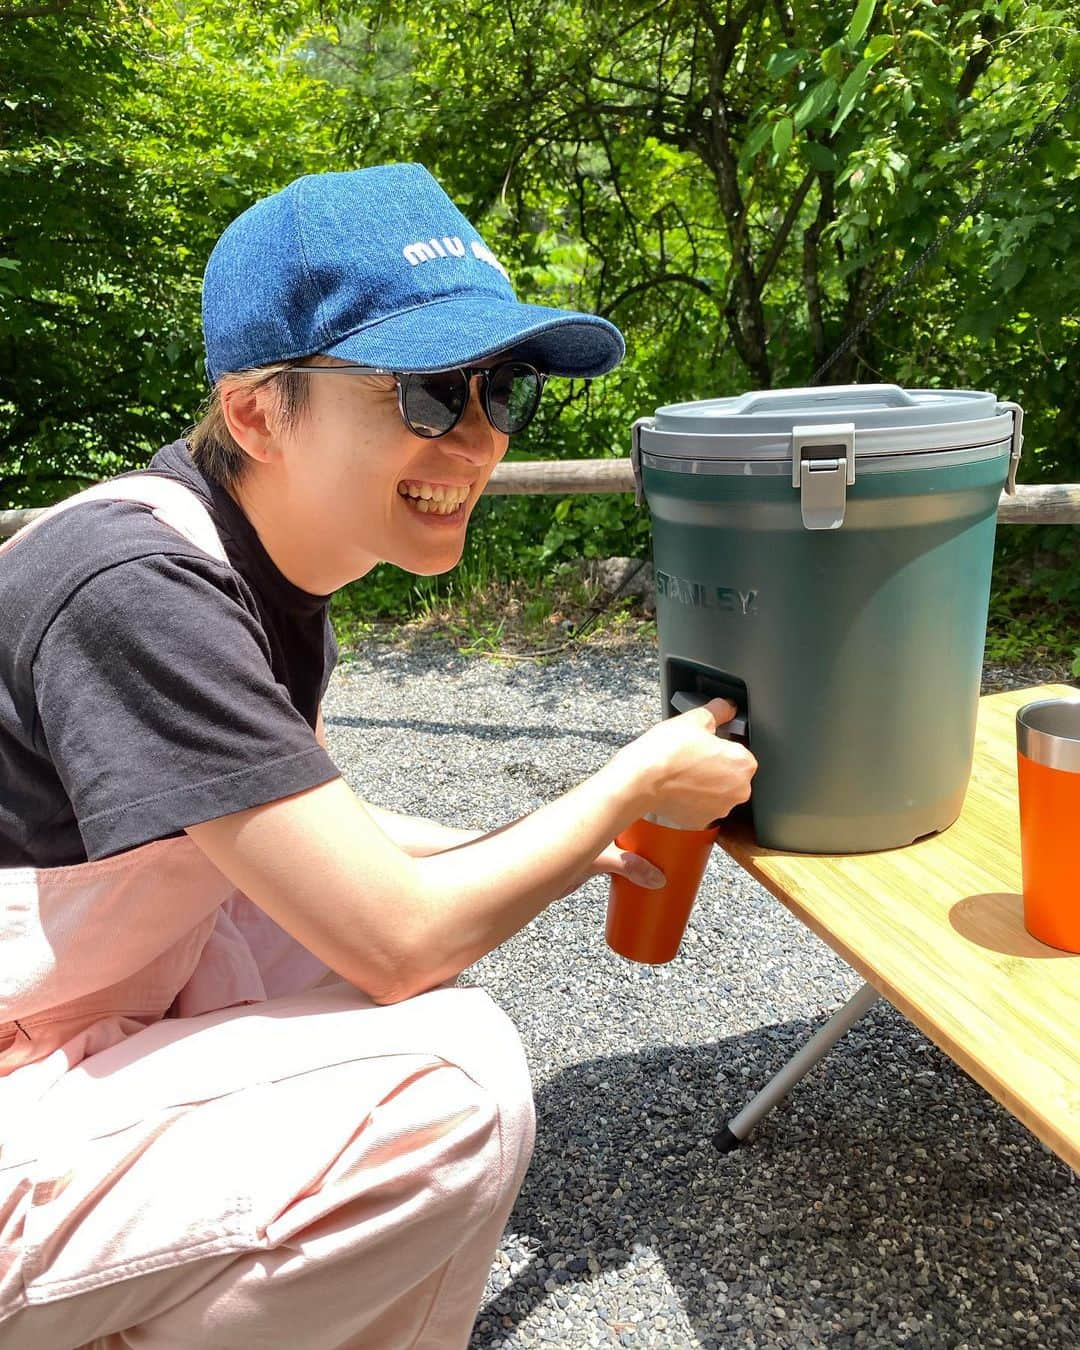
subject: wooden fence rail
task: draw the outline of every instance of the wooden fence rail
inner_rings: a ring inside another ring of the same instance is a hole
[[[519,495],[538,494],[562,496],[602,493],[629,493],[635,488],[629,458],[599,460],[508,462],[497,467],[486,490],[487,495]],[[997,518],[1003,524],[1080,524],[1080,484],[1025,485],[1020,484],[1014,497],[1001,496]],[[40,513],[40,509],[0,511],[0,540],[8,537]]]

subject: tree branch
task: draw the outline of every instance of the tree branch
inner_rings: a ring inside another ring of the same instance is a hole
[[[992,41],[1001,30],[1001,22],[991,15],[983,15],[979,22],[979,34],[984,40],[982,44],[969,54],[956,88],[956,96],[958,103],[970,97],[978,80],[990,65],[994,57]]]
[[[763,306],[748,237],[748,214],[739,183],[738,161],[732,144],[730,116],[724,85],[742,29],[752,13],[761,9],[766,0],[749,0],[737,16],[721,25],[707,3],[699,6],[700,17],[716,38],[709,70],[709,101],[708,138],[698,146],[703,159],[712,172],[717,188],[731,247],[734,288],[724,308],[736,350],[761,387],[769,387],[771,380]]]
[[[659,82],[652,84],[635,81],[612,75],[604,75],[596,74],[592,77],[600,84],[610,84],[620,88],[651,95],[654,99],[658,97],[663,97],[667,91],[660,87]]]
[[[874,269],[869,265],[857,269],[849,278],[847,286],[848,294],[844,309],[841,333],[834,350],[855,327],[870,297],[874,279]],[[854,343],[832,367],[830,377],[839,383],[850,383],[859,359],[859,342]]]
[[[669,8],[670,0],[661,0],[661,2],[652,9],[643,12],[632,19],[614,33],[616,38],[621,38],[628,34],[636,27],[659,14],[663,13]]]
[[[979,32],[984,41],[968,55],[956,87],[955,94],[957,106],[943,128],[943,140],[950,141],[956,138],[960,126],[961,116],[960,105],[971,96],[978,81],[992,63],[995,53],[991,41],[1001,32],[1002,24],[991,15],[983,15],[979,21]]]
[[[774,8],[786,40],[792,46],[796,45],[796,37],[794,16],[790,6],[786,0],[774,0]]]
[[[815,179],[815,170],[809,170],[800,183],[792,197],[769,251],[757,272],[756,281],[759,290],[763,290],[783,250],[803,204]]]
[[[834,174],[826,173],[819,176],[820,200],[818,210],[814,220],[804,233],[803,246],[803,272],[807,303],[808,320],[811,338],[815,371],[825,360],[827,355],[820,285],[820,267],[818,247],[823,230],[832,219],[834,207]]]
[[[624,301],[635,295],[658,286],[674,282],[688,285],[711,297],[715,296],[713,288],[702,279],[685,273],[662,273],[631,286],[622,292],[605,307],[604,316],[609,315]]]

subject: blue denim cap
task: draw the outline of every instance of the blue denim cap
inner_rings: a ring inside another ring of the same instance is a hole
[[[548,374],[590,379],[608,372],[622,359],[626,347],[618,329],[598,316],[517,301],[505,269],[427,170],[419,164],[393,164],[371,168],[304,176],[247,209],[225,229],[211,253],[203,279],[202,306],[207,375],[212,386],[223,373],[321,353],[359,364],[407,372],[467,365],[508,350]]]

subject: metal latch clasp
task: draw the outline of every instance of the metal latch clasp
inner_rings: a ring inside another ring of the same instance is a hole
[[[644,502],[641,457],[641,442],[640,438],[641,430],[644,426],[652,426],[654,419],[647,417],[643,417],[635,420],[632,425],[631,462],[635,485],[635,504],[640,507]]]
[[[1010,459],[1004,492],[1009,496],[1016,495],[1016,478],[1024,441],[1023,432],[1024,411],[1020,405],[1014,402],[1000,402],[997,409],[1012,412],[1013,418]]]
[[[839,528],[843,524],[846,508],[846,487],[855,483],[854,423],[836,423],[792,427],[792,486],[800,489],[802,519],[805,528],[814,530]]]

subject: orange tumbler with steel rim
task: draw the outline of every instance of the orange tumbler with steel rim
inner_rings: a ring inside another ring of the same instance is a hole
[[[1020,709],[1016,718],[1023,888],[1024,926],[1039,941],[1063,950],[1080,953],[1080,749],[1080,699],[1049,699],[1033,702]]]
[[[719,833],[717,826],[701,830],[684,829],[667,823],[653,814],[634,822],[614,840],[618,846],[645,858],[665,873],[666,883],[661,889],[641,888],[625,877],[612,875],[605,934],[608,945],[618,954],[643,964],[665,964],[676,956],[714,843]]]

